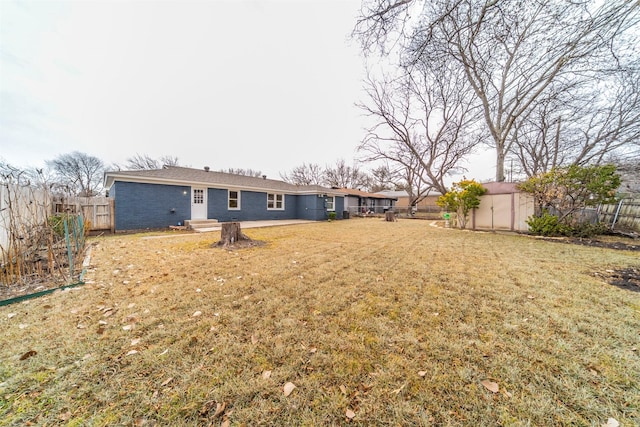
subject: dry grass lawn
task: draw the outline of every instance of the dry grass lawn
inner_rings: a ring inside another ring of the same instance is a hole
[[[93,237],[92,262],[83,287],[0,308],[0,425],[248,425],[488,425],[539,426],[572,425],[600,426],[612,417],[623,426],[640,425],[640,294],[610,286],[604,279],[607,270],[640,265],[638,253],[549,242],[522,236],[439,229],[424,221],[401,220],[392,224],[374,218],[244,230],[249,237],[266,242],[264,246],[232,251],[209,247],[219,239],[219,233],[182,235],[163,233]],[[283,390],[288,382],[296,386],[287,397]]]

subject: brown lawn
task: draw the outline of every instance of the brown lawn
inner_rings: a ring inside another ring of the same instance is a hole
[[[611,417],[624,426],[640,425],[640,294],[607,284],[608,270],[640,267],[638,252],[555,243],[523,236],[472,232],[435,228],[426,221],[401,220],[392,224],[373,218],[244,230],[250,238],[266,242],[263,246],[230,251],[209,246],[220,238],[219,233],[202,234],[154,233],[93,238],[92,261],[83,287],[0,308],[0,425],[380,425],[603,425]]]

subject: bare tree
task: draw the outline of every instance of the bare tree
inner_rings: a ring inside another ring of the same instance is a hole
[[[531,116],[533,110],[543,111],[540,106],[550,91],[573,87],[576,81],[593,80],[594,76],[605,74],[620,66],[629,55],[634,55],[627,38],[639,21],[640,9],[635,1],[581,2],[568,2],[560,0],[538,0],[518,1],[496,0],[434,0],[422,3],[416,0],[366,0],[354,33],[361,41],[366,51],[377,44],[386,52],[394,44],[400,48],[403,65],[412,64],[421,60],[444,64],[461,70],[469,83],[476,102],[482,109],[482,118],[496,153],[496,180],[501,181],[505,179],[504,169],[506,157],[516,142],[514,135],[518,121]]]
[[[560,92],[539,102],[529,115],[516,122],[514,126],[514,141],[512,152],[524,174],[529,177],[560,167],[574,165],[580,166],[608,162],[611,156],[619,158],[637,158],[640,154],[640,78],[637,67],[609,75],[606,79],[580,87],[574,92]]]
[[[294,168],[288,173],[281,173],[280,176],[283,181],[297,185],[321,185],[325,182],[324,175],[324,170],[320,165],[313,163],[308,164],[304,163],[302,165]]]
[[[178,157],[166,155],[162,156],[158,159],[154,159],[146,154],[136,154],[135,156],[128,158],[124,168],[128,170],[147,170],[160,169],[164,166],[179,166],[179,161]]]
[[[102,182],[104,170],[104,165],[102,161],[96,157],[76,151],[58,156],[56,159],[45,162],[56,174],[58,181],[65,186],[74,194],[87,197],[96,195],[102,190]]]
[[[374,193],[387,190],[393,190],[399,186],[400,177],[398,173],[390,168],[388,164],[384,164],[371,170],[370,175],[370,186],[369,190]]]
[[[330,187],[341,188],[364,189],[369,189],[370,185],[370,178],[367,173],[362,171],[356,166],[348,166],[344,159],[338,159],[334,166],[326,166],[324,174],[324,183]]]
[[[229,168],[227,169],[221,169],[220,172],[228,173],[231,174],[247,176],[254,177],[262,177],[263,175],[261,171],[257,170],[250,169],[234,168]]]
[[[435,189],[443,194],[447,192],[445,176],[461,169],[461,164],[465,156],[470,154],[479,141],[479,135],[471,132],[477,111],[469,100],[466,79],[454,69],[445,68],[432,68],[429,64],[421,63],[407,70],[406,74],[396,79],[386,78],[382,83],[369,78],[366,88],[369,98],[368,102],[359,105],[375,122],[358,148],[365,160],[372,161],[384,160],[397,165],[407,180],[418,192],[418,198],[422,195],[418,188]]]

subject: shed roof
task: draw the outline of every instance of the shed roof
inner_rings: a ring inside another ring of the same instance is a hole
[[[316,185],[304,186],[299,186],[279,180],[268,179],[264,177],[257,177],[218,172],[202,169],[198,169],[174,166],[168,166],[161,169],[124,171],[109,171],[104,174],[105,187],[109,188],[115,181],[138,182],[164,184],[220,186],[224,188],[235,188],[248,190],[269,191],[275,191],[287,193],[310,194],[316,194],[320,193],[338,195],[338,191]]]

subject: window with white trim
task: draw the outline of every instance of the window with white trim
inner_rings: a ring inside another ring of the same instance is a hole
[[[284,210],[284,195],[282,194],[272,193],[268,193],[267,196],[267,209],[270,210]]]
[[[335,211],[335,197],[333,196],[326,196],[325,201],[326,210],[329,211]]]
[[[230,190],[228,192],[228,209],[231,210],[240,210],[240,191]]]

